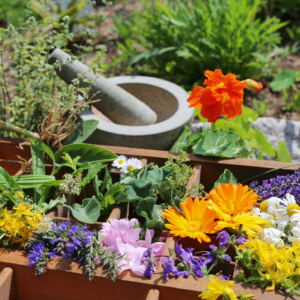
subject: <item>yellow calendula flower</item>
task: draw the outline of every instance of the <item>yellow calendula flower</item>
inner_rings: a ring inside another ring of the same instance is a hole
[[[248,186],[244,186],[241,184],[236,185],[231,183],[227,184],[223,183],[221,186],[217,186],[215,190],[211,190],[209,194],[206,195],[206,198],[210,199],[209,201],[210,205],[216,204],[222,212],[228,214],[235,215],[252,210],[253,205],[257,202],[258,196],[253,190],[248,191]]]
[[[232,288],[236,282],[232,281],[227,281],[220,278],[214,277],[210,277],[210,281],[204,291],[198,296],[202,298],[200,299],[207,300],[215,300],[225,293],[228,294],[231,300],[238,300]]]
[[[239,227],[242,226],[242,230],[247,230],[247,235],[251,236],[252,235],[256,235],[256,232],[262,230],[262,226],[268,221],[259,217],[260,216],[253,215],[252,216],[253,212],[245,213],[243,213],[233,216],[229,214],[223,212],[217,205],[213,203],[211,206],[211,209],[216,212],[220,220],[217,226],[216,225],[216,230],[220,231],[226,228],[232,229],[239,230]]]
[[[202,200],[201,201],[197,198],[193,201],[194,200],[188,197],[187,202],[183,201],[180,203],[180,207],[184,215],[183,215],[171,206],[164,210],[163,214],[170,224],[166,224],[166,226],[170,231],[172,235],[183,237],[189,237],[195,239],[197,238],[200,243],[204,240],[205,242],[209,242],[212,240],[205,234],[211,234],[216,232],[215,228],[218,223],[214,219],[218,216],[212,210],[208,209],[208,201]]]

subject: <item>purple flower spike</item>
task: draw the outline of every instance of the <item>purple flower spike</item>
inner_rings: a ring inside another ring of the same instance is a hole
[[[248,240],[241,236],[236,239],[236,244],[241,245],[242,245]]]
[[[211,245],[208,247],[214,251],[217,250],[217,247],[214,245]]]
[[[225,247],[228,241],[229,237],[228,233],[225,231],[220,231],[222,232],[218,232],[217,235],[217,239],[219,239],[219,247],[221,248]]]
[[[231,257],[227,255],[225,255],[224,254],[223,259],[229,262],[231,261]]]

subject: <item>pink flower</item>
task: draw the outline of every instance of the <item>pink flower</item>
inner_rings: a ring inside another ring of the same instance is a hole
[[[143,246],[148,249],[148,248],[152,248],[152,252],[157,256],[162,254],[164,246],[165,243],[161,242],[158,242],[151,244],[153,236],[154,236],[154,230],[148,230],[147,228],[146,232],[144,245]],[[157,263],[159,260],[158,258],[158,260]]]
[[[116,242],[117,238],[120,238],[122,242],[131,245],[135,247],[143,246],[144,241],[139,241],[139,236],[141,232],[141,228],[134,228],[134,225],[139,223],[137,219],[133,219],[129,220],[127,218],[119,220],[115,219],[111,219],[109,223],[103,223],[103,227],[100,231],[105,237],[103,243],[112,250],[117,250],[117,244]]]
[[[142,277],[143,276],[148,265],[148,262],[142,262],[143,254],[147,249],[142,247],[135,247],[129,244],[124,244],[121,239],[121,238],[118,237],[116,241],[118,249],[117,249],[120,255],[124,255],[123,256],[120,260],[119,258],[117,265],[121,268],[118,270],[118,274],[122,273],[123,271],[128,269],[132,270],[135,274]]]

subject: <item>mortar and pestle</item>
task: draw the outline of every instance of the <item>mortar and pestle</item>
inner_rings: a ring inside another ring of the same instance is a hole
[[[65,52],[59,49],[55,49],[50,56],[49,63],[54,64],[57,60],[63,63],[61,70],[56,70],[59,77],[69,84],[81,74],[84,78],[80,80],[79,87],[89,87],[90,83],[83,82],[83,79],[89,79],[93,82],[89,96],[92,97],[95,93],[101,91],[93,99],[101,99],[101,101],[93,104],[95,106],[90,111],[82,113],[80,117],[84,120],[95,119],[99,121],[98,129],[88,138],[87,143],[118,146],[163,150],[169,150],[181,134],[185,125],[190,127],[193,121],[194,109],[190,108],[187,99],[189,95],[185,90],[173,83],[157,78],[142,76],[120,76],[107,79],[99,75],[97,77],[91,72],[89,67],[77,60],[71,63],[65,64],[66,60],[70,60],[71,56]]]

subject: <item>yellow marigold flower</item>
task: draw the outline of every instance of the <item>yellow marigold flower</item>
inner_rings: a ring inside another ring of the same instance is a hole
[[[236,185],[231,183],[227,184],[223,183],[221,186],[217,186],[215,190],[211,190],[206,196],[209,200],[210,204],[214,203],[225,213],[235,215],[252,210],[253,205],[257,202],[258,196],[256,193],[253,193],[253,190],[248,191],[248,186],[244,186],[241,184]]]
[[[17,192],[17,196],[22,199],[24,198],[24,197],[23,193],[19,192]]]
[[[232,288],[236,282],[232,281],[227,281],[216,277],[212,277],[211,276],[210,281],[205,289],[199,296],[201,299],[206,300],[215,300],[225,293],[228,294],[231,300],[238,300]]]
[[[229,214],[223,212],[216,204],[212,203],[211,204],[211,209],[216,212],[220,220],[217,226],[216,225],[216,230],[220,231],[226,228],[238,230],[241,224],[242,226],[242,230],[247,230],[247,233],[249,236],[256,235],[256,231],[261,231],[262,229],[262,225],[269,221],[263,219],[256,215],[251,215],[254,213],[252,212],[247,213],[243,213],[233,216]]]
[[[183,201],[180,203],[180,207],[184,215],[178,212],[177,210],[170,206],[164,210],[163,214],[170,224],[166,224],[166,226],[170,231],[172,235],[183,237],[189,237],[195,239],[197,238],[200,243],[204,240],[205,242],[209,242],[212,240],[205,234],[211,234],[216,232],[215,228],[218,222],[215,221],[216,215],[214,211],[208,209],[208,202],[203,199],[200,201],[197,197],[194,201],[188,197],[187,202]]]

